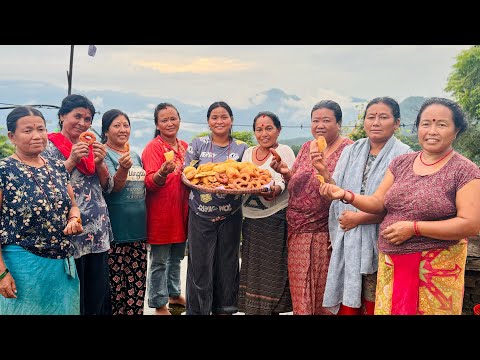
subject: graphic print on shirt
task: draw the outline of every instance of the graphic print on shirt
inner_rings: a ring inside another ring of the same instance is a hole
[[[211,201],[212,201],[212,195],[209,193],[204,193],[206,194],[202,194],[201,193],[200,198],[203,203],[207,203]]]

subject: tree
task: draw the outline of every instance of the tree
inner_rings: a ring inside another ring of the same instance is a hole
[[[233,131],[232,134],[233,138],[243,141],[246,143],[250,146],[255,146],[257,143],[252,131]],[[201,137],[206,136],[210,134],[210,132],[203,132],[199,134],[195,137]]]
[[[1,136],[0,134],[0,158],[4,158],[9,156],[13,154],[15,150],[15,147],[11,145],[9,140],[7,136],[2,134]]]
[[[466,114],[470,125],[468,130],[456,141],[456,150],[480,166],[480,122],[478,121],[480,118],[480,45],[475,45],[469,49],[461,51],[456,58],[457,62],[453,66],[453,70],[448,78],[445,91],[452,93],[453,98],[458,102]]]
[[[365,111],[365,104],[361,104],[363,105],[358,105],[354,107],[358,110],[357,120],[353,129],[350,133],[346,134],[350,139],[354,141],[367,137],[367,135],[364,129],[364,126],[363,115]]]
[[[295,155],[296,156],[297,156],[301,148],[301,145],[292,145],[290,146]]]

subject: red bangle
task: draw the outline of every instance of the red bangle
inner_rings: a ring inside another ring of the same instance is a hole
[[[355,199],[355,195],[352,191],[348,190],[344,190],[344,195],[342,199],[340,199],[341,202],[345,204],[349,204],[353,203],[354,199]],[[345,196],[347,192],[351,194],[351,201],[349,201],[345,200]]]
[[[419,232],[417,221],[413,221],[413,227],[415,235],[415,236],[420,237],[421,235],[420,230]]]

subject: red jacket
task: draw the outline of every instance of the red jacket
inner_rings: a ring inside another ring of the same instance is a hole
[[[167,244],[184,242],[187,238],[188,198],[189,190],[181,181],[181,177],[185,154],[188,144],[184,141],[177,139],[178,145],[178,151],[175,150],[158,135],[156,138],[149,142],[143,151],[142,156],[143,165],[146,172],[145,183],[147,191],[146,196],[147,218],[147,242],[150,244]],[[174,161],[176,165],[175,170],[167,176],[166,183],[162,186],[156,185],[153,180],[154,175],[166,160],[164,153],[173,150],[175,154]]]

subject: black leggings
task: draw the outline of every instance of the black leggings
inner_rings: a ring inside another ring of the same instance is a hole
[[[232,314],[238,311],[237,307],[239,287],[239,251],[242,220],[242,213],[240,209],[234,214],[229,216],[224,220],[214,222],[200,217],[191,211],[189,212],[188,233],[188,261],[186,287],[187,315]]]
[[[81,315],[112,315],[112,309],[110,295],[109,270],[108,263],[108,251],[100,253],[92,253],[85,255],[75,260],[78,275],[80,282],[80,311]]]

